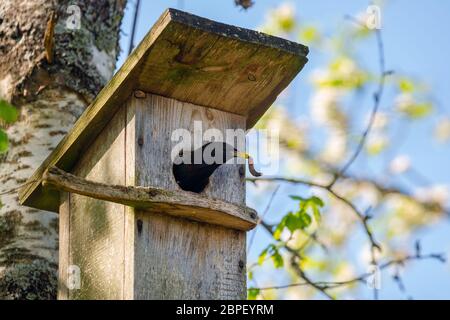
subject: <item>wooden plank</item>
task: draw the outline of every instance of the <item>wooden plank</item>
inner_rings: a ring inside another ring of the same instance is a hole
[[[135,287],[135,299],[218,299],[229,300],[246,298],[246,256],[245,249],[246,237],[245,232],[227,229],[218,226],[208,225],[146,212],[137,212],[137,219],[142,226],[142,230],[136,234],[136,244]]]
[[[135,233],[137,232],[136,223],[136,215],[134,207],[125,206],[124,227],[124,259],[125,263],[124,268],[124,300],[130,300],[134,299],[134,290],[135,274],[134,270],[135,262]],[[135,112],[134,105],[129,102],[135,99],[129,99],[126,104],[125,145],[124,153],[125,161],[125,186],[135,186],[135,151],[136,147],[135,122]]]
[[[107,201],[125,205],[150,212],[163,213],[196,221],[219,225],[228,228],[246,231],[253,229],[256,225],[257,221],[257,214],[253,209],[223,201],[202,196],[191,192],[179,191],[173,192],[158,188],[150,187],[139,187],[112,185],[89,181],[63,171],[52,166],[44,175],[43,180],[44,185],[50,185],[61,191],[65,191],[74,194],[86,196],[95,199]],[[219,185],[211,188],[216,189],[222,189],[223,185]],[[90,214],[97,215],[96,211]]]
[[[125,295],[124,286],[125,244],[132,246],[132,243],[125,243],[124,235],[125,207],[119,204],[95,199],[71,193],[70,210],[70,264],[78,266],[81,272],[81,290],[71,290],[70,299],[123,299]],[[108,125],[83,155],[74,170],[75,174],[81,177],[109,184],[125,185],[125,159],[124,155],[125,145],[125,108],[117,112]]]
[[[246,297],[246,236],[244,231],[230,229],[215,225],[195,222],[170,216],[175,208],[161,208],[160,212],[136,211],[135,253],[134,286],[134,299],[241,299]],[[130,99],[134,110],[135,141],[126,145],[135,145],[134,154],[135,159],[134,182],[137,186],[157,186],[179,195],[183,193],[174,180],[170,156],[173,144],[170,138],[174,129],[185,129],[193,133],[195,121],[199,121],[204,131],[213,128],[223,133],[230,128],[245,129],[245,119],[240,116],[149,94],[146,99]],[[201,198],[218,199],[232,205],[244,206],[245,202],[245,185],[243,179],[239,174],[239,165],[224,164],[211,177],[209,187],[200,194]]]
[[[65,192],[61,192],[61,202],[59,214],[59,252],[58,275],[58,300],[68,300],[69,298],[68,278],[69,264],[69,254],[70,232],[70,194]]]
[[[127,59],[119,70],[77,121],[74,126],[42,164],[29,179],[24,188],[20,191],[19,196],[20,204],[48,211],[58,212],[59,204],[59,193],[54,191],[43,189],[40,181],[45,170],[52,166],[56,166],[67,171],[71,171],[79,159],[79,156],[87,149],[97,136],[110,121],[118,108],[122,107],[126,100],[130,95],[136,85],[135,79],[137,78],[140,70],[140,66],[151,48],[154,44],[163,30],[170,22],[170,12],[166,11],[160,18],[138,46]]]
[[[188,14],[174,9],[169,9],[161,17],[149,33],[77,122],[73,128],[32,176],[20,193],[20,202],[25,205],[45,210],[57,212],[59,208],[58,193],[41,187],[42,173],[52,165],[70,172],[79,158],[126,100],[134,89],[140,89],[156,94],[241,115],[247,119],[247,128],[252,127],[270,106],[277,96],[289,83],[306,63],[308,48],[292,42],[253,31],[219,23]]]
[[[235,35],[230,27],[199,18],[194,28],[186,28],[185,20],[178,20],[176,16],[161,35],[161,39],[149,54],[143,65],[139,80],[139,88],[145,91],[186,102],[209,107],[247,117],[247,126],[251,128],[271,105],[279,94],[293,79],[305,64],[307,51],[304,47],[256,32],[234,27],[239,36]],[[288,51],[275,46],[272,41],[291,44]],[[243,41],[247,34],[253,34],[256,41]]]

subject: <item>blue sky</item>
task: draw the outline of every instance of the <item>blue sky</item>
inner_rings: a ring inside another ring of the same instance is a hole
[[[430,87],[434,98],[439,104],[440,111],[450,115],[450,68],[448,63],[450,55],[450,40],[447,35],[450,30],[450,1],[433,0],[425,1],[390,0],[386,2],[382,15],[382,28],[388,69],[419,77]],[[196,0],[151,0],[142,0],[141,13],[139,17],[136,38],[137,43],[141,40],[164,10],[168,7],[180,8],[191,13],[219,21],[253,29],[262,24],[267,10],[276,7],[281,2],[276,0],[256,0],[256,5],[248,11],[237,9],[232,0],[216,0],[212,1]],[[430,139],[435,118],[414,126],[400,152],[412,155],[414,167],[434,183],[450,184],[450,146],[442,146]],[[450,298],[450,269],[448,265],[439,264],[433,261],[425,261],[413,264],[405,274],[404,281],[409,294],[416,299],[435,299]],[[295,4],[299,21],[312,22],[322,27],[327,32],[331,34],[336,26],[346,22],[343,16],[364,11],[369,2],[364,0],[340,1],[325,0],[307,1],[298,0],[289,2]],[[443,223],[438,226],[421,232],[416,236],[422,240],[424,251],[435,252],[450,252],[450,223]],[[312,51],[309,57],[310,60],[303,73],[295,80],[296,104],[290,107],[292,113],[303,112],[307,109],[309,95],[307,81],[302,76],[317,67],[321,61],[317,59]],[[119,67],[126,58],[135,0],[130,0],[122,28],[125,34],[121,40],[122,53],[118,62]],[[366,65],[375,69],[377,65],[375,46],[366,45],[359,54]],[[380,298],[405,298],[387,277],[383,282],[383,287]],[[258,232],[253,250],[248,260],[252,261],[263,246],[259,244],[268,239],[263,230]],[[249,204],[262,212],[266,204],[266,199],[249,194]],[[280,197],[273,205],[281,210],[286,210],[286,198]],[[371,297],[370,292],[363,291],[359,297]],[[358,171],[358,162],[353,169]]]

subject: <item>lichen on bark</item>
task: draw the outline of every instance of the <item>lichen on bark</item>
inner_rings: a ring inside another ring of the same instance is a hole
[[[52,264],[43,259],[37,259],[29,263],[20,263],[7,267],[2,273],[0,279],[0,299],[7,300],[19,299],[36,300],[45,300],[56,299],[56,294],[57,280],[56,276],[57,268],[55,264]]]

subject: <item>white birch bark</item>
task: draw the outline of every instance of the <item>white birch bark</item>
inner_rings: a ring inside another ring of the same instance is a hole
[[[0,201],[4,204],[0,209],[0,299],[51,299],[56,297],[56,280],[58,237],[58,218],[56,214],[23,207],[18,204],[17,192],[4,193],[17,188],[24,183],[64,136],[93,98],[112,76],[118,52],[118,34],[126,0],[77,0],[81,15],[81,28],[77,30],[67,29],[67,19],[74,18],[66,9],[75,2],[67,0],[56,1],[42,0],[1,0],[0,5],[0,97],[9,100],[19,109],[20,119],[6,129],[11,142],[7,154],[0,156]],[[54,58],[51,64],[47,61],[43,44],[47,22],[52,11],[57,14],[54,38]]]

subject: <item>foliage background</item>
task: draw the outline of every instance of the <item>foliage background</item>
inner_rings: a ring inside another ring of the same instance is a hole
[[[376,181],[383,186],[399,188],[411,197],[382,196],[366,183],[355,184],[353,180],[340,182],[336,188],[364,210],[372,206],[370,225],[384,250],[378,257],[382,262],[415,252],[415,242],[420,241],[421,252],[447,253],[449,249],[449,221],[445,210],[448,206],[450,175],[448,168],[450,149],[448,144],[450,130],[448,102],[450,98],[447,63],[450,52],[450,43],[442,35],[450,26],[450,3],[439,1],[419,1],[393,0],[378,3],[382,8],[382,33],[387,70],[393,70],[394,74],[388,77],[379,112],[364,150],[347,173],[352,176]],[[330,176],[308,159],[308,155],[324,164],[339,167],[352,153],[368,123],[376,87],[379,57],[373,33],[353,23],[347,16],[361,19],[369,3],[365,1],[301,1],[281,2],[273,0],[258,1],[248,10],[239,10],[231,0],[213,1],[188,0],[184,1],[143,1],[138,22],[136,41],[140,40],[167,6],[176,7],[212,19],[253,29],[257,28],[310,46],[309,62],[300,75],[279,99],[261,126],[281,125],[288,145],[282,152],[286,160],[279,175],[323,181]],[[369,260],[369,248],[363,230],[349,210],[322,191],[299,185],[259,183],[256,187],[249,183],[248,203],[263,213],[275,188],[280,186],[265,218],[268,223],[277,224],[291,210],[297,210],[299,201],[288,197],[296,194],[305,198],[316,195],[326,202],[318,228],[315,219],[305,231],[317,234],[329,251],[313,241],[305,250],[301,266],[316,281],[344,281],[366,272]],[[432,259],[412,262],[403,267],[397,266],[383,273],[379,298],[420,298],[424,299],[450,298],[449,266]],[[284,266],[278,269],[269,261],[257,266],[261,252],[276,241],[259,226],[249,254],[249,266],[252,273],[248,287],[264,287],[299,282],[298,278],[286,264],[287,254],[281,249],[279,259],[284,259]],[[256,298],[324,298],[317,290],[302,286],[285,289],[264,291]],[[373,298],[373,291],[361,284],[330,291],[337,298]],[[122,48],[128,48],[134,2],[130,1],[123,26]],[[297,230],[290,241],[295,246],[308,239]],[[118,67],[122,64],[127,54],[125,49],[119,60]],[[429,207],[420,206],[417,202],[434,204]]]

